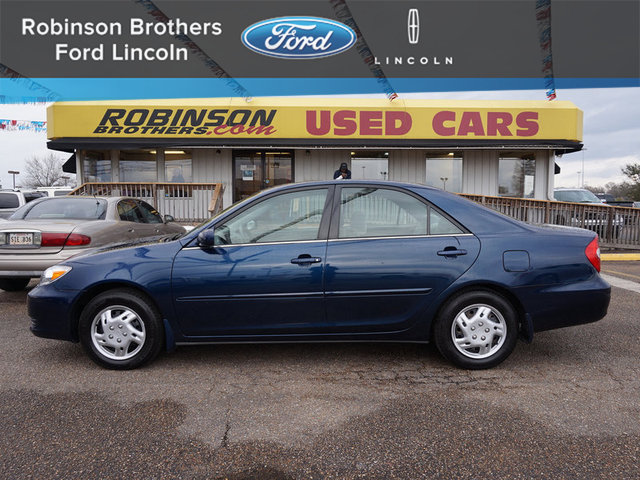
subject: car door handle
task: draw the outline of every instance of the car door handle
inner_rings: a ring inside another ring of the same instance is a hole
[[[314,263],[319,263],[323,260],[319,257],[311,257],[310,255],[304,254],[305,255],[300,255],[299,257],[291,259],[291,263],[294,264],[302,265]]]
[[[450,257],[455,257],[468,254],[467,253],[467,251],[463,249],[457,249],[454,247],[446,247],[445,249],[437,252],[437,255],[441,256]]]

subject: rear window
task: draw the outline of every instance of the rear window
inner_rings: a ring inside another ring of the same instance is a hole
[[[0,208],[17,208],[19,205],[18,195],[14,193],[4,192],[0,192]]]
[[[104,199],[86,198],[61,198],[55,199],[51,198],[40,202],[32,206],[25,214],[22,218],[27,219],[104,219],[106,214],[107,203]]]
[[[24,192],[25,202],[29,202],[34,200],[38,198],[45,197],[47,196],[46,192],[43,192],[36,191],[32,192]]]

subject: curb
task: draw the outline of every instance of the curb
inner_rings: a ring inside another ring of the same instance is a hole
[[[605,253],[601,254],[601,261],[640,261],[640,253]]]

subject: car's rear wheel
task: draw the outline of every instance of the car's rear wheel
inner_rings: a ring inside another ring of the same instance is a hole
[[[163,346],[163,328],[160,316],[154,305],[141,294],[130,290],[111,290],[96,296],[82,311],[79,324],[79,331],[81,343],[93,361],[104,367],[112,369],[130,369],[138,367],[150,361],[157,356]]]
[[[490,291],[478,290],[463,293],[449,300],[441,310],[434,326],[434,342],[442,355],[456,365],[468,369],[482,369],[494,367],[507,358],[513,350],[517,341],[518,327],[517,313],[509,301],[500,295]]]
[[[0,279],[0,289],[11,292],[23,290],[28,285],[30,281],[30,277],[21,277],[19,278],[6,278]]]

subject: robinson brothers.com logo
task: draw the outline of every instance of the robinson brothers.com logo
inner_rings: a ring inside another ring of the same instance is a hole
[[[325,18],[313,17],[279,17],[255,23],[243,31],[241,38],[244,45],[248,48],[260,54],[281,58],[294,59],[310,59],[324,57],[338,54],[347,50],[356,43],[356,34],[351,28],[339,22]]]

